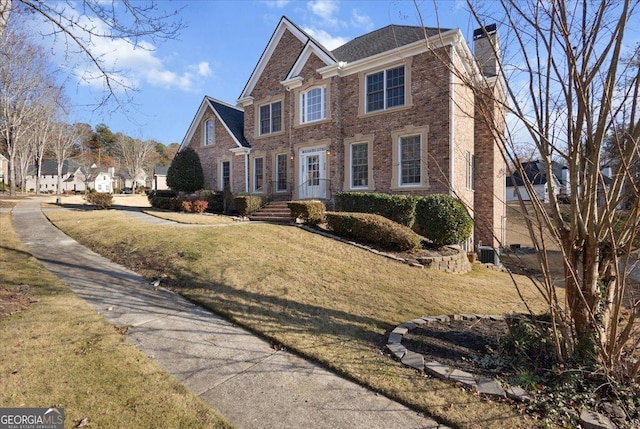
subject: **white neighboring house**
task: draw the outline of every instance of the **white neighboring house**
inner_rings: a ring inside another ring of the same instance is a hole
[[[44,160],[42,164],[40,183],[40,192],[45,193],[54,192],[52,193],[77,192],[84,192],[86,188],[85,176],[82,172],[81,165],[71,160],[64,160],[62,170],[62,189],[58,190],[58,172],[57,168],[58,164],[56,160]],[[28,169],[28,174],[26,178],[26,190],[35,190],[36,186],[36,168],[33,166]]]
[[[167,175],[169,167],[167,166],[156,166],[154,169],[153,181],[151,186],[153,190],[165,190],[169,189],[167,185]]]
[[[9,180],[8,173],[8,160],[4,155],[0,153],[0,186],[8,184]]]
[[[105,170],[97,167],[96,164],[92,164],[90,171],[91,171],[89,184],[89,188],[95,189],[96,192],[103,193],[113,193],[114,187],[114,182],[115,170],[112,166]]]
[[[553,183],[553,189],[558,196],[564,194],[569,190],[567,179],[566,168],[552,160],[552,177],[548,178],[546,172],[546,167],[544,161],[538,160],[539,161],[523,162],[522,164],[525,174],[525,178],[532,186],[534,191],[541,202],[549,202],[549,190],[548,183],[550,179]],[[506,177],[506,191],[505,200],[508,202],[518,201],[518,191],[520,192],[523,201],[530,201],[530,197],[524,185],[524,181],[520,174],[516,171],[511,175]]]

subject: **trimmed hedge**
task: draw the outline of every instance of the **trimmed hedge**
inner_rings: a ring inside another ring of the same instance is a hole
[[[374,214],[360,213],[328,212],[326,218],[329,229],[333,231],[336,235],[357,241],[376,245],[388,250],[401,251],[413,251],[421,248],[421,238],[413,231],[409,228],[392,221],[382,216]]]
[[[207,212],[216,213],[223,213],[224,209],[223,198],[223,192],[219,191],[203,190],[199,192],[198,191],[199,199],[208,202]]]
[[[92,205],[97,209],[107,209],[111,207],[113,203],[113,195],[110,193],[104,193],[92,192],[85,195],[85,199],[88,203]]]
[[[436,246],[440,247],[446,245],[460,244],[471,236],[473,221],[464,205],[456,198],[447,194],[433,194],[421,198],[417,201],[416,210],[416,224],[419,226],[420,232]]]
[[[264,199],[262,196],[252,195],[242,195],[235,197],[233,201],[235,208],[241,216],[247,216],[261,208],[264,204]]]
[[[413,226],[415,218],[415,212],[417,199],[413,196],[363,192],[341,192],[336,194],[336,204],[339,211],[377,214],[409,228]]]
[[[326,206],[320,201],[312,200],[310,201],[293,201],[288,203],[288,206],[291,211],[292,220],[302,219],[305,224],[313,225],[317,225],[325,221]]]

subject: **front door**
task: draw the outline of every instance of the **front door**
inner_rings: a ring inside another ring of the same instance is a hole
[[[311,198],[322,199],[326,198],[326,147],[303,149],[300,152],[300,174],[299,199],[309,199]]]

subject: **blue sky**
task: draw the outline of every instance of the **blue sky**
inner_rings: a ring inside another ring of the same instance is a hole
[[[92,108],[80,107],[97,103],[102,95],[102,85],[99,81],[89,85],[73,76],[67,78],[67,94],[74,108],[68,120],[88,123],[94,126],[100,123],[106,123],[113,132],[122,132],[136,138],[153,139],[166,144],[182,140],[205,94],[234,105],[251,74],[281,17],[285,15],[331,50],[358,36],[390,24],[419,25],[419,18],[413,1],[402,0],[342,1],[319,0],[305,1],[210,0],[161,2],[160,6],[166,9],[183,8],[179,16],[186,26],[177,39],[156,46],[148,42],[146,46],[152,50],[133,49],[125,43],[96,41],[94,48],[108,63],[122,72],[121,77],[138,89],[133,94],[133,104],[128,104],[125,109],[112,105],[96,111]],[[432,0],[418,2],[425,26],[459,28],[469,41],[475,26],[463,6],[464,2],[451,0],[437,2],[439,20],[436,20]],[[78,73],[87,73],[86,63],[72,63],[72,56],[58,44],[54,49],[56,63]]]

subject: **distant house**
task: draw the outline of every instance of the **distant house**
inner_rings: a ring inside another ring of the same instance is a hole
[[[156,166],[154,169],[153,180],[151,186],[152,190],[164,190],[168,189],[167,182],[166,180],[169,167],[167,166]]]
[[[84,192],[86,188],[86,178],[82,171],[81,165],[72,160],[64,160],[62,168],[62,187],[58,190],[58,164],[56,160],[44,160],[41,167],[40,188],[40,192],[45,193]],[[26,190],[35,190],[37,185],[36,168],[37,167],[33,166],[29,168],[26,179]]]
[[[524,201],[530,201],[531,198],[525,187],[525,180],[531,184],[536,195],[541,202],[549,202],[549,181],[553,182],[552,188],[556,195],[563,195],[568,193],[569,189],[567,175],[567,168],[552,160],[551,177],[547,177],[546,165],[544,161],[540,160],[522,163],[523,169],[525,173],[524,179],[518,170],[511,175],[506,177],[506,202],[518,201],[518,191]]]
[[[0,153],[0,187],[4,187],[3,186],[8,184],[9,179],[8,174],[8,160],[5,156]]]

